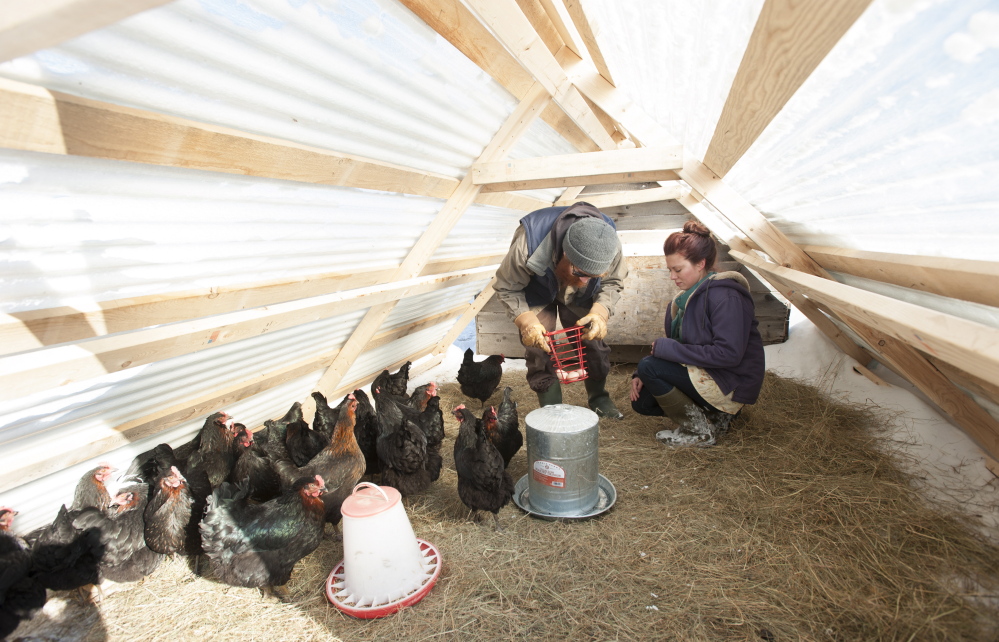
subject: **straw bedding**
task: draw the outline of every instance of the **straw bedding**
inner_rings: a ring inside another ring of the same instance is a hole
[[[631,367],[617,366],[608,383],[626,416],[621,422],[601,422],[599,471],[616,486],[617,502],[609,512],[587,521],[553,522],[528,517],[512,503],[499,513],[503,532],[493,532],[490,518],[474,524],[458,498],[450,452],[458,424],[448,412],[444,474],[427,493],[404,500],[415,534],[438,547],[445,563],[439,581],[423,602],[385,618],[367,621],[350,618],[328,604],[322,589],[328,573],[344,557],[341,544],[330,539],[298,565],[289,584],[291,603],[269,602],[257,590],[228,587],[194,574],[182,557],[169,561],[145,581],[109,595],[97,606],[84,606],[65,595],[51,601],[45,612],[14,634],[85,640],[492,640],[518,638],[545,640],[994,640],[999,633],[999,550],[982,536],[971,519],[920,497],[883,428],[893,419],[875,407],[853,407],[828,399],[812,387],[768,374],[762,397],[713,448],[668,450],[652,439],[664,420],[635,415],[625,402]],[[504,375],[524,416],[538,405],[521,372]],[[463,398],[456,384],[442,382],[442,409],[464,403],[477,410],[478,403]],[[526,473],[526,452],[520,451],[509,466],[515,481]],[[566,402],[585,406],[583,385],[567,385]]]

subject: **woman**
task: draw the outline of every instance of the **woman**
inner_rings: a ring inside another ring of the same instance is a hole
[[[675,430],[662,430],[655,436],[660,442],[675,446],[692,445],[711,446],[743,406],[756,402],[764,377],[765,357],[748,283],[739,272],[715,272],[716,246],[707,228],[692,220],[684,225],[683,231],[671,234],[663,246],[670,278],[681,291],[670,304],[665,321],[666,337],[655,340],[651,354],[640,361],[632,380],[630,397],[633,409],[640,414],[668,417],[678,426]]]

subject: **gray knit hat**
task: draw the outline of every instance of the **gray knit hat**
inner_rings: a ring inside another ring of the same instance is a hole
[[[619,242],[615,229],[603,220],[591,217],[587,217],[572,223],[565,235],[562,246],[565,255],[572,265],[578,269],[591,275],[600,275],[605,273],[609,268],[619,249]]]

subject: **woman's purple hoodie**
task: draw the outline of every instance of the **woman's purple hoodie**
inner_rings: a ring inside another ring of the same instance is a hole
[[[747,404],[755,403],[761,390],[765,369],[765,354],[755,315],[755,309],[746,278],[737,272],[721,272],[701,284],[689,297],[682,322],[682,343],[668,337],[671,321],[675,313],[675,302],[670,304],[665,321],[666,337],[657,339],[653,345],[653,356],[675,362],[704,368],[714,380],[725,395],[734,391],[732,399],[737,402]]]

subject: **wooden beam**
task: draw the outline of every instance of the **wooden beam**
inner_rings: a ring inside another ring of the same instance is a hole
[[[885,333],[858,321],[856,316],[851,318],[848,312],[853,304],[837,305],[834,310],[844,317],[845,324],[860,336],[877,354],[877,358],[918,388],[989,454],[999,457],[999,422],[967,395],[959,389],[924,356],[922,352],[896,337],[899,333]],[[779,279],[781,274],[793,273],[796,277],[825,284],[842,285],[830,280],[821,279],[776,266],[767,270],[761,268],[771,265],[759,259],[745,255],[729,252],[742,263],[744,258],[748,259],[747,263],[763,275],[769,271]],[[803,290],[799,291],[818,302],[815,290]],[[948,317],[906,303],[924,314],[936,314],[942,317]],[[893,314],[886,324],[895,327],[897,320]],[[788,286],[799,287],[798,283],[787,278]],[[859,290],[850,287],[850,295]],[[946,362],[952,362],[953,358],[946,358]]]
[[[666,180],[675,175],[674,169],[682,166],[682,150],[678,145],[668,148],[637,148],[514,160],[475,163],[471,168],[472,183],[498,190],[518,190],[570,185],[595,185],[628,182]]]
[[[496,281],[495,276],[489,283],[465,309],[452,328],[441,340],[433,350],[431,354],[443,354],[457,339],[466,326],[473,321],[478,313],[494,294],[494,285]]]
[[[999,384],[999,345],[996,341],[996,330],[988,326],[909,303],[773,264],[748,254],[732,250],[731,255],[759,272],[771,275],[800,291],[804,295],[827,306],[841,315],[851,318],[965,371],[972,373],[994,384]]]
[[[519,100],[524,98],[534,81],[532,77],[475,16],[458,0],[400,0],[400,2],[493,78]],[[564,112],[557,104],[548,105],[541,118],[580,151],[586,152],[600,149],[592,141]]]
[[[897,254],[820,246],[805,245],[801,248],[826,270],[834,271],[994,307],[999,307],[999,262]]]
[[[523,66],[548,92],[569,117],[603,150],[616,149],[616,143],[594,114],[578,91],[574,88],[554,56],[550,53],[514,0],[467,0],[467,4],[474,10],[476,14]]]
[[[554,26],[540,0],[516,0],[518,5],[548,49],[553,55],[564,46],[561,36]]]
[[[566,188],[554,204],[555,206],[570,205],[580,200],[586,200],[584,199],[577,198],[586,186],[572,186]]]
[[[297,181],[308,183],[360,188],[442,198],[448,198],[459,182],[453,178],[212,125],[74,96],[0,78],[0,147],[32,151],[120,160]],[[541,205],[542,201],[521,197],[504,202],[530,211]],[[497,199],[485,199],[493,204]]]
[[[393,279],[404,279],[407,275],[419,273],[439,245],[447,236],[479,192],[480,188],[472,183],[470,174],[466,174],[441,211],[407,255]],[[480,162],[504,158],[516,142],[528,129],[551,99],[545,88],[539,84],[535,84],[524,99],[507,119],[480,155]],[[394,306],[393,302],[371,307],[317,385],[315,389],[325,394],[338,386],[342,378],[379,328]]]
[[[579,36],[578,32],[569,28],[573,21],[567,9],[561,0],[539,0],[548,16],[549,19],[555,29],[559,34],[564,45],[576,55],[582,57],[582,47],[579,42]]]
[[[720,177],[724,177],[749,148],[791,97],[870,4],[871,0],[846,0],[834,2],[823,0],[766,0],[762,8],[704,158],[704,164]]]
[[[690,191],[679,183],[675,182],[667,186],[655,188],[589,196],[576,200],[584,200],[598,208],[606,208],[638,204],[669,200],[681,199]]]
[[[174,323],[268,305],[369,287],[389,281],[397,268],[346,273],[328,273],[282,280],[194,289],[174,293],[96,302],[90,307],[62,307],[0,314],[0,356],[65,343],[136,330],[150,326]],[[498,254],[430,262],[421,272],[422,276],[455,272],[499,264],[504,255]]]
[[[612,85],[616,85],[600,49],[598,38],[600,32],[599,25],[592,18],[592,7],[587,8],[587,0],[565,0],[565,4],[573,22],[583,40],[591,59],[599,74]]]
[[[495,265],[465,271],[397,281],[389,284],[315,297],[136,331],[102,337],[86,342],[54,347],[0,358],[0,400],[8,400],[64,385],[249,338],[262,334],[340,315],[351,311],[488,278],[495,272]]]
[[[107,26],[144,11],[166,4],[173,0],[35,0],[28,2],[21,0],[0,0],[0,63],[58,45],[84,34]]]

